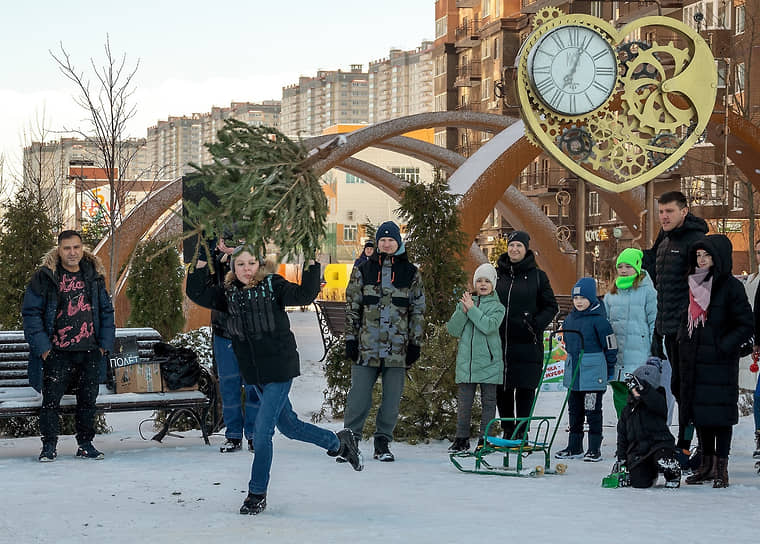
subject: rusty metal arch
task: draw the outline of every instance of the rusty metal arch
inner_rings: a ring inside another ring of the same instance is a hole
[[[126,264],[139,241],[155,222],[182,197],[182,178],[177,178],[152,193],[132,210],[121,222],[116,229],[119,242],[116,248],[115,264],[118,271]],[[105,266],[106,270],[106,281],[108,285],[111,273],[108,259],[112,241],[110,235],[99,242],[93,252],[99,257]]]
[[[322,159],[315,162],[313,168],[316,175],[320,176],[346,158],[365,148],[369,147],[378,142],[419,129],[444,126],[449,127],[471,128],[477,130],[497,133],[519,120],[499,115],[471,112],[431,112],[413,115],[384,122],[362,128],[346,135],[344,144],[337,147]]]

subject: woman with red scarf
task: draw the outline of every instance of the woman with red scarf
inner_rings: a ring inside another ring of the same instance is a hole
[[[739,347],[753,335],[753,314],[741,282],[732,276],[732,244],[725,235],[710,235],[692,245],[689,250],[689,306],[682,320],[678,335],[680,360],[680,384],[681,402],[679,406],[688,420],[695,425],[702,453],[702,462],[698,470],[686,479],[686,484],[700,484],[712,480],[714,488],[728,487],[729,483],[727,466],[733,427],[738,421],[738,387]]]

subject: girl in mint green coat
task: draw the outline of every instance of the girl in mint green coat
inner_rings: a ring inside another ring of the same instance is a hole
[[[467,451],[470,447],[469,439],[472,407],[477,386],[480,384],[482,411],[478,446],[482,445],[484,435],[487,424],[496,416],[496,390],[498,385],[503,383],[504,366],[499,329],[506,311],[494,289],[497,279],[497,274],[493,265],[486,263],[477,268],[473,277],[474,295],[465,292],[447,324],[447,329],[452,336],[459,338],[459,342],[456,363],[456,381],[458,385],[457,404],[457,427],[455,440],[448,451],[455,452]]]

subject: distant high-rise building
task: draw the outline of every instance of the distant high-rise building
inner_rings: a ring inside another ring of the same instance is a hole
[[[174,179],[193,170],[189,163],[203,164],[211,162],[211,156],[204,144],[211,143],[217,140],[217,133],[224,125],[225,119],[236,119],[251,125],[259,126],[263,125],[279,128],[280,122],[280,101],[271,100],[260,103],[242,102],[234,102],[228,107],[213,107],[211,111],[206,113],[195,113],[190,116],[170,117],[165,121],[161,121],[147,130],[147,153],[152,175],[156,179]]]
[[[59,140],[44,142],[34,142],[23,148],[23,174],[22,183],[24,188],[43,201],[53,222],[63,228],[78,228],[85,210],[95,209],[99,201],[104,207],[108,207],[108,174],[102,154],[95,142],[77,138],[63,138]],[[119,154],[115,159],[113,176],[117,181],[132,182],[146,179],[149,168],[144,139],[127,139],[119,145]]]
[[[403,51],[399,49],[392,49],[388,58],[369,63],[369,120],[371,124],[409,115],[433,111],[433,42],[424,41],[417,49],[410,51]]]
[[[362,64],[352,64],[349,72],[320,70],[315,77],[299,77],[299,83],[283,87],[281,125],[281,131],[288,136],[310,137],[320,135],[327,127],[340,124],[360,124],[369,122],[368,105],[368,74],[362,71]]]

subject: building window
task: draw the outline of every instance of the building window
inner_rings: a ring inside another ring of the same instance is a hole
[[[736,7],[735,12],[735,30],[736,34],[742,34],[745,30],[745,5],[741,5]]]
[[[494,18],[500,17],[501,11],[501,0],[495,0],[493,3],[493,13]]]
[[[744,207],[742,196],[743,191],[742,190],[742,185],[743,185],[741,181],[736,181],[733,186],[733,206],[732,206],[734,210],[738,210]]]
[[[346,183],[349,184],[366,183],[362,179],[355,176],[351,174],[346,174]]]
[[[542,212],[548,217],[550,214],[550,206],[547,204],[545,204],[541,206]]]
[[[743,62],[736,65],[735,70],[735,87],[734,91],[736,95],[743,92],[745,88],[745,65]]]
[[[493,53],[492,55],[494,59],[495,60],[499,58],[499,41],[498,37],[495,37],[493,41]]]
[[[496,209],[494,209],[492,215],[492,226],[494,227],[498,227],[499,225],[499,218],[498,213]]]
[[[481,86],[481,100],[483,101],[490,100],[491,96],[492,79],[489,78],[485,78]]]
[[[343,240],[346,242],[355,242],[357,239],[357,234],[358,230],[356,225],[343,225]]]
[[[602,7],[601,2],[591,2],[591,15],[595,17],[600,18],[602,17]]]
[[[491,0],[482,0],[482,10],[481,17],[484,18],[489,17],[491,13]]]
[[[445,16],[440,18],[435,21],[435,38],[437,39],[443,37],[447,34],[447,16]]]
[[[588,193],[588,216],[600,216],[599,205],[599,192],[592,191]]]
[[[718,75],[718,88],[726,88],[726,79],[727,65],[725,60],[721,59],[717,59],[716,63]]]
[[[609,209],[609,220],[612,221],[613,221],[617,219],[617,215],[615,211],[611,206]]]
[[[391,167],[391,173],[396,176],[408,182],[420,182],[420,177],[419,168],[409,167]]]

